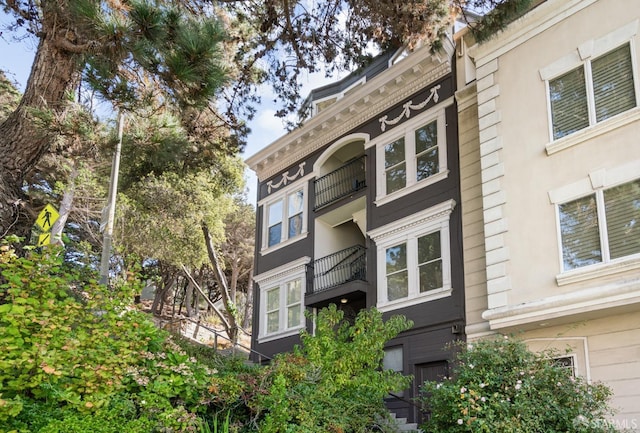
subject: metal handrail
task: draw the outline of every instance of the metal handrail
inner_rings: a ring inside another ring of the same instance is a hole
[[[258,355],[258,361],[261,365],[263,359],[268,361],[272,360],[272,358],[257,351],[251,348],[236,342],[234,343],[231,339],[226,336],[222,334],[217,330],[206,325],[202,324],[200,318],[196,321],[190,318],[182,318],[178,320],[185,320],[190,322],[196,324],[196,328],[194,332],[193,339],[195,339],[199,329],[201,327],[205,329],[214,334],[214,349],[217,353],[218,349],[218,343],[217,339],[220,337],[229,342],[232,343],[234,352],[235,354],[235,348],[239,347],[246,350],[250,353]]]
[[[339,168],[323,176],[318,178],[314,181],[315,195],[315,203],[314,210],[319,209],[366,187],[365,170],[365,156],[361,156],[350,161]]]
[[[366,276],[366,248],[360,245],[356,245],[342,250],[314,261],[313,266],[314,273],[313,284],[309,285],[309,289],[308,293],[317,293],[347,282],[357,280],[365,280]]]
[[[346,252],[348,255],[328,269],[329,270],[324,271],[321,275],[322,276],[326,275],[338,268],[340,266],[345,264],[352,257],[357,254],[360,250],[359,248],[354,248],[352,247],[341,251]],[[332,255],[321,259],[318,260],[321,260],[333,256],[333,255]],[[351,253],[348,249],[352,249]],[[333,254],[337,255],[341,252]]]
[[[388,394],[391,398],[407,403],[407,404],[416,408],[422,411],[424,411],[424,407],[421,405],[413,401],[390,392]]]

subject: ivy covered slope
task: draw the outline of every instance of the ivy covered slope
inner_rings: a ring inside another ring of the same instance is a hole
[[[384,343],[412,324],[400,316],[383,323],[382,314],[375,310],[363,311],[352,325],[343,320],[342,312],[330,307],[318,314],[316,335],[303,334],[303,344],[294,353],[278,356],[266,367],[248,366],[240,359],[218,357],[210,348],[192,345],[157,328],[146,315],[131,306],[134,294],[139,293],[140,285],[134,274],[106,289],[95,281],[92,272],[63,261],[61,251],[50,248],[42,253],[32,251],[25,257],[17,257],[9,245],[3,244],[0,251],[0,433],[83,433],[216,432],[368,432],[384,413],[383,397],[392,390],[406,387],[408,379],[397,373],[380,370]]]

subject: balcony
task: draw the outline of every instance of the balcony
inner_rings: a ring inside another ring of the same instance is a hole
[[[319,178],[314,181],[315,195],[315,202],[314,211],[329,205],[366,187],[365,172],[365,157],[361,156],[348,162],[339,168]]]
[[[313,275],[313,281],[309,281],[305,304],[311,306],[321,303],[326,303],[330,299],[360,297],[366,292],[366,250],[363,246],[357,245],[337,252],[314,261],[309,276]]]

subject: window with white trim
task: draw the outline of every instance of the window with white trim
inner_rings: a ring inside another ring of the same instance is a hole
[[[306,275],[307,267],[311,261],[311,257],[305,256],[278,267],[254,276],[254,281],[259,287],[259,296],[257,307],[259,319],[256,325],[259,342],[267,341],[297,334],[306,324],[304,301],[304,295],[306,288]]]
[[[441,109],[435,115],[431,113],[426,116],[422,116],[413,121],[392,130],[381,138],[377,149],[378,171],[380,180],[378,184],[379,197],[410,190],[414,187],[425,186],[440,179],[439,174],[447,171],[446,150],[446,129],[445,112]]]
[[[617,261],[633,256],[640,256],[640,178],[636,180],[605,189],[601,188],[590,194],[564,203],[558,204],[557,208],[560,234],[560,246],[562,253],[563,270],[567,271],[592,265]]]
[[[596,124],[633,108],[637,106],[632,56],[630,42],[622,45],[595,58],[586,58],[581,65],[547,81],[551,120],[551,131],[552,139],[556,140]]]
[[[443,288],[442,250],[440,241],[443,229],[435,231],[416,238],[411,238],[396,245],[386,248],[385,253],[386,261],[385,265],[386,275],[386,300],[390,302],[411,297],[416,298],[419,294]],[[411,266],[409,256],[415,257],[416,266]],[[415,274],[410,276],[417,284],[409,284],[410,274]]]
[[[269,288],[263,291],[263,308],[262,323],[260,335],[265,336],[282,333],[289,331],[301,329],[304,325],[303,285],[302,278],[296,278],[291,280],[285,281],[278,285]]]
[[[262,250],[275,247],[288,241],[293,240],[306,233],[307,229],[306,217],[307,201],[306,195],[307,186],[305,182],[304,186],[299,186],[292,189],[290,188],[269,198],[263,205],[264,209],[263,237]]]
[[[451,291],[450,249],[449,234],[449,216],[456,202],[450,200],[414,215],[373,230],[369,234],[376,244],[378,268],[378,300],[377,307],[383,311],[449,296]]]

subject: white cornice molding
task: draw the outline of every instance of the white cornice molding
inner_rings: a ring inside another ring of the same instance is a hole
[[[411,100],[403,104],[403,109],[401,113],[393,119],[389,119],[387,114],[386,114],[379,118],[380,126],[382,132],[385,132],[387,125],[393,126],[399,123],[403,119],[409,119],[411,116],[412,110],[418,111],[423,109],[432,99],[437,104],[439,100],[438,90],[442,87],[439,83],[431,88],[428,96],[420,103],[415,103]]]
[[[544,32],[561,21],[596,2],[598,0],[547,0],[523,16],[512,23],[505,29],[499,32],[487,41],[475,45],[469,48],[469,55],[476,60],[476,66],[478,67],[497,58],[535,36]]]
[[[274,183],[273,181],[269,181],[267,184],[269,195],[273,189],[277,189],[284,185],[285,186],[290,182],[295,181],[298,177],[302,177],[305,175],[304,168],[307,162],[303,162],[299,164],[297,172],[290,176],[288,173],[283,173],[281,178],[279,182]]]
[[[482,318],[489,321],[492,330],[514,327],[561,317],[584,314],[589,312],[624,306],[628,306],[632,304],[640,304],[640,278],[629,278],[620,282],[552,296],[515,305],[509,305],[488,310],[482,314]]]
[[[424,226],[427,222],[436,220],[438,221],[448,217],[452,212],[456,204],[455,200],[451,199],[407,217],[369,231],[368,234],[372,240],[377,243],[384,239],[413,228]]]
[[[305,271],[305,266],[312,261],[307,255],[296,260],[253,277],[253,280],[261,286],[269,285],[269,283],[281,280],[289,276],[298,274]]]
[[[280,138],[245,161],[256,174],[259,180],[263,181],[281,172],[310,154],[395,105],[451,72],[452,68],[451,61],[455,48],[451,40],[447,38],[443,41],[444,53],[432,55],[427,45],[422,47],[409,56],[375,77],[348,95],[310,119],[301,127]]]

